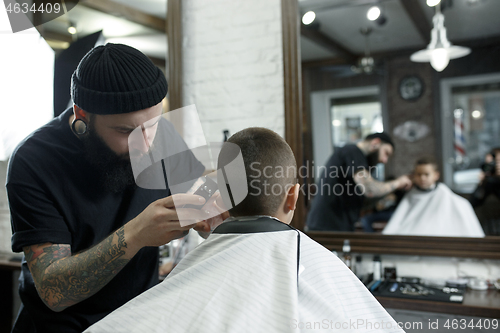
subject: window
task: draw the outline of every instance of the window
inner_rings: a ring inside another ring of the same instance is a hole
[[[349,143],[355,143],[362,139],[367,135],[374,132],[382,132],[383,128],[381,104],[377,96],[364,96],[366,97],[346,98],[332,99],[331,103],[332,135],[332,146],[339,147]]]
[[[472,193],[479,181],[479,174],[485,157],[492,149],[500,146],[500,74],[482,76],[446,79],[442,85],[443,91],[442,125],[443,131],[443,152],[445,183],[455,191],[462,193]]]

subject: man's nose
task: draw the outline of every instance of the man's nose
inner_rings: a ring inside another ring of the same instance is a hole
[[[148,151],[148,147],[144,137],[136,137],[138,138],[133,138],[135,139],[131,141],[131,150],[140,151],[138,152],[144,153]]]
[[[135,135],[134,136],[131,141],[131,148],[134,150],[142,152],[140,153],[145,153],[149,151],[151,144],[151,132],[145,129],[143,129]]]

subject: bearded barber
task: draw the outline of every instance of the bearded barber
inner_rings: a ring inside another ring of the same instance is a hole
[[[404,175],[392,181],[380,182],[373,178],[370,171],[378,163],[387,163],[394,150],[394,145],[390,136],[385,133],[375,133],[367,136],[361,141],[356,144],[352,144],[337,148],[326,164],[326,172],[323,172],[317,185],[317,194],[313,200],[307,219],[308,230],[341,231],[354,231],[354,224],[359,219],[364,197],[382,197],[398,189],[409,189],[412,183],[408,176]]]
[[[7,188],[12,220],[12,249],[16,252],[24,251],[19,291],[23,303],[12,332],[80,332],[126,302],[158,283],[158,246],[180,237],[193,225],[181,228],[169,189],[153,190],[140,188],[135,184],[129,156],[128,139],[130,133],[141,124],[145,140],[139,149],[147,151],[165,122],[150,122],[162,113],[161,103],[167,92],[167,83],[163,74],[146,56],[136,49],[121,44],[109,44],[92,49],[82,60],[72,77],[71,95],[75,105],[32,134],[19,145],[10,160],[7,178]],[[191,153],[184,155],[181,165],[199,176],[205,169]],[[185,194],[176,196],[176,204],[189,204],[202,205],[206,200],[198,196]],[[192,209],[192,217],[199,231],[210,231],[202,211]]]

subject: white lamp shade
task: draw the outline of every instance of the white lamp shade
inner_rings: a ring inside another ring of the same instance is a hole
[[[427,0],[426,3],[429,7],[433,7],[437,5],[442,1],[440,0]]]
[[[446,49],[442,48],[437,48],[432,51],[431,56],[430,63],[433,68],[437,71],[440,72],[446,68],[450,60],[449,54],[448,53]]]
[[[411,55],[410,60],[414,62],[430,62],[434,69],[441,72],[448,64],[449,60],[459,58],[468,55],[471,51],[468,47],[456,46],[452,45],[452,46],[445,48],[427,49],[415,52]],[[447,56],[443,54],[446,52]],[[436,64],[434,66],[433,62]],[[437,68],[442,68],[441,70]]]
[[[467,55],[471,52],[470,48],[459,46],[455,46],[450,43],[447,38],[446,29],[444,26],[444,15],[439,11],[433,16],[433,24],[434,26],[431,32],[431,41],[426,49],[415,52],[410,56],[410,60],[414,62],[430,62],[432,66],[436,71],[440,72],[445,69],[451,59],[459,58]]]

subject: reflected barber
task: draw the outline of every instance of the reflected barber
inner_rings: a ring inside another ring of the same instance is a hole
[[[412,183],[408,176],[404,175],[392,181],[381,182],[372,177],[369,170],[379,163],[387,163],[394,150],[394,144],[390,136],[385,133],[375,133],[367,136],[360,142],[335,149],[334,153],[329,159],[319,179],[317,186],[317,194],[313,200],[307,219],[308,230],[354,231],[354,224],[359,219],[364,197],[382,197],[398,189],[409,189]],[[364,191],[358,191],[359,186]],[[338,187],[344,189],[339,192]]]

